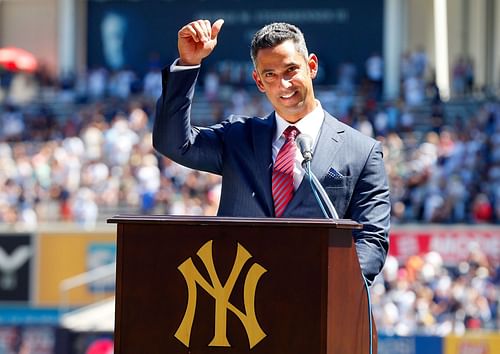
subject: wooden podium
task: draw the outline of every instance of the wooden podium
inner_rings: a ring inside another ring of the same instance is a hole
[[[369,320],[367,296],[352,238],[352,230],[361,228],[360,224],[348,220],[304,219],[250,219],[206,217],[154,216],[115,216],[107,221],[118,224],[116,309],[115,322],[115,353],[126,354],[146,353],[185,354],[219,353],[238,354],[369,354]],[[373,325],[374,353],[376,353],[376,331]]]

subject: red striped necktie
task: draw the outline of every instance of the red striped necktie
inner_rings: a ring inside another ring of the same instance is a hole
[[[278,153],[274,165],[272,177],[272,190],[275,212],[275,217],[281,217],[293,195],[294,191],[293,178],[296,151],[295,138],[300,132],[295,126],[289,126],[284,132],[285,142],[284,144]]]

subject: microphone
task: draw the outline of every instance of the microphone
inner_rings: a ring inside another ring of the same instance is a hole
[[[296,143],[304,159],[302,163],[303,167],[307,162],[312,161],[313,154],[312,153],[312,143],[313,143],[312,139],[309,135],[300,133],[296,138]]]
[[[300,151],[304,159],[302,165],[308,178],[310,182],[311,188],[316,199],[323,213],[326,218],[339,219],[338,214],[336,210],[322,185],[314,174],[311,169],[311,163],[313,155],[312,152],[312,139],[309,135],[305,134],[299,134],[295,140],[296,144]],[[325,207],[329,211],[330,215],[326,212]]]

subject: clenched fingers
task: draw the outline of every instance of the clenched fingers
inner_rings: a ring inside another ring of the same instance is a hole
[[[216,38],[221,28],[224,21],[220,19],[215,22],[213,26],[211,25],[210,21],[206,20],[200,20],[194,21],[188,24],[181,28],[179,32],[179,37],[184,38],[190,37],[196,42],[207,42]]]

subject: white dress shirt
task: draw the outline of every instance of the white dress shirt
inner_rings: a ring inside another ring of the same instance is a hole
[[[312,151],[314,151],[319,135],[320,130],[324,120],[324,112],[320,103],[317,99],[316,101],[317,105],[315,109],[304,117],[294,124],[291,124],[281,117],[275,112],[276,120],[276,131],[273,138],[272,149],[272,158],[274,164],[279,151],[284,144],[285,140],[283,133],[289,125],[295,126],[301,133],[311,136],[313,142],[312,147]],[[297,148],[295,157],[294,176],[294,189],[296,190],[302,181],[305,174],[305,172],[301,165],[303,160],[300,150]]]

